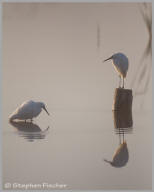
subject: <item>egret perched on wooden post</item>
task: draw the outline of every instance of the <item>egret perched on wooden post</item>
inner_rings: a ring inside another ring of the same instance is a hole
[[[104,60],[104,62],[108,60],[112,59],[113,63],[113,65],[116,71],[118,72],[120,80],[119,83],[119,87],[121,87],[121,78],[123,79],[123,83],[122,88],[124,88],[124,78],[126,78],[126,76],[128,69],[129,61],[128,63],[128,58],[122,53],[117,53],[115,54],[108,58],[109,59]]]
[[[35,102],[31,100],[29,101],[27,101],[22,104],[14,111],[16,112],[14,112],[10,115],[9,120],[12,121],[16,119],[21,120],[23,120],[27,121],[25,120],[30,119],[32,121],[33,118],[38,116],[42,110],[43,109],[45,110],[48,115],[49,115],[49,114],[46,108],[44,103],[42,102]]]

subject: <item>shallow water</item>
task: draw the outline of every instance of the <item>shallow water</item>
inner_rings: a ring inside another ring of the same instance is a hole
[[[126,80],[126,88],[131,88],[130,85],[147,42],[147,33],[145,25],[136,4],[51,4],[18,4],[5,4],[3,12],[3,79],[2,83],[3,87],[2,94],[3,92],[3,152],[2,156],[3,160],[3,184],[4,188],[20,188],[19,184],[38,184],[47,183],[55,186],[44,185],[44,189],[60,188],[60,183],[66,189],[87,189],[91,190],[98,189],[151,189],[152,185],[152,98],[151,79],[147,94],[134,96],[132,116],[133,120],[133,127],[125,129],[124,135],[120,130],[120,137],[114,126],[114,121],[112,111],[112,106],[115,89],[118,83],[118,78],[110,62],[102,65],[102,60],[117,52],[122,51],[128,56],[130,63],[128,74]],[[12,124],[8,123],[8,117],[24,100],[32,100],[45,102],[48,111],[52,115],[48,116],[44,111],[34,120],[33,124],[16,123]],[[112,166],[103,160],[112,161],[112,158],[123,140],[127,142],[127,147],[122,154],[121,167]],[[99,23],[100,29],[101,41],[97,45],[97,24]],[[36,189],[40,189],[40,186],[32,186]],[[147,64],[152,61],[148,61],[144,62]]]
[[[151,120],[149,112],[136,112],[133,116],[134,125],[133,128],[132,133],[123,135],[127,145],[129,154],[129,158],[127,163],[124,167],[118,168],[112,166],[104,161],[104,159],[112,160],[113,153],[119,147],[119,135],[115,133],[111,112],[95,111],[77,111],[54,111],[54,120],[51,120],[43,126],[33,132],[22,130],[22,125],[20,128],[16,128],[8,123],[8,121],[5,122],[5,129],[3,133],[3,183],[30,183],[37,184],[45,182],[52,184],[58,183],[67,185],[66,189],[147,189],[151,189],[151,166],[152,162],[151,151]],[[31,129],[35,127],[27,127]],[[37,124],[39,128],[39,122]]]

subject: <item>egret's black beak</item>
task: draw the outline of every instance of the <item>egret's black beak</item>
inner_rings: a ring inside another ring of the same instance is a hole
[[[48,115],[50,115],[45,107],[42,108],[45,110]]]
[[[113,56],[112,56],[107,59],[102,62],[104,62],[113,58]]]

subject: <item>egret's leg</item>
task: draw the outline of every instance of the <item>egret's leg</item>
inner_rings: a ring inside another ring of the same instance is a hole
[[[123,78],[123,89],[124,87],[124,76]]]
[[[26,120],[25,118],[25,122],[26,124]]]
[[[31,119],[31,124],[33,121],[33,119]]]
[[[119,74],[119,89],[121,86],[121,76]]]
[[[119,144],[121,144],[121,139],[120,128],[119,129]]]
[[[124,142],[124,129],[123,131],[123,144]]]

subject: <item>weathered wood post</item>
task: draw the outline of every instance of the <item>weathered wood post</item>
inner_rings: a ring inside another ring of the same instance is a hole
[[[117,128],[132,128],[133,124],[132,115],[132,111],[130,110],[115,110],[113,111],[114,127]]]
[[[117,88],[115,90],[114,100],[112,108],[112,110],[117,110],[117,111],[121,110],[126,111],[132,110],[132,102],[133,98],[132,94],[132,90],[129,89]]]
[[[132,130],[133,123],[132,116],[132,102],[133,98],[132,94],[132,90],[120,88],[116,88],[115,91],[114,100],[112,108],[113,112],[114,126],[116,130],[117,128],[117,133],[118,131],[120,135],[121,132],[128,132]]]

